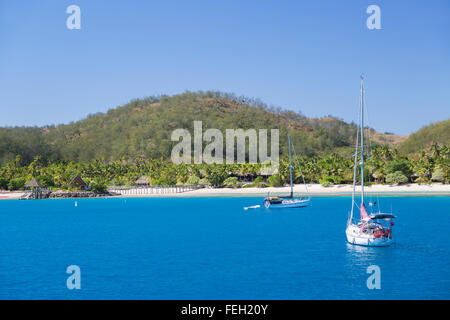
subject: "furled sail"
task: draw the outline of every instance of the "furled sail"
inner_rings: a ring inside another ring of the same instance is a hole
[[[361,220],[367,219],[369,217],[365,207],[364,202],[361,203],[360,212],[361,216]]]

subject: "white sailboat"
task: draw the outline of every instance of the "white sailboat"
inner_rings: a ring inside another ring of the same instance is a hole
[[[388,246],[393,242],[392,231],[393,224],[392,219],[396,217],[391,214],[384,213],[368,214],[364,204],[364,119],[364,90],[363,77],[361,77],[360,102],[360,127],[357,133],[356,148],[354,164],[353,190],[352,195],[352,206],[348,221],[347,223],[346,232],[347,241],[352,244],[367,246]],[[361,202],[359,208],[360,212],[360,219],[354,219],[354,206],[358,207],[357,203],[355,201],[355,194],[357,171],[358,148],[360,148],[360,162]],[[358,137],[360,133],[360,146],[358,146]]]
[[[290,170],[290,189],[291,187],[290,195],[286,197],[282,197],[278,196],[272,197],[269,194],[264,200],[264,206],[267,208],[295,208],[306,207],[311,204],[311,199],[309,196],[305,197],[301,197],[295,198],[293,191],[293,177],[292,173],[293,171],[291,145],[296,157],[298,167],[302,176],[304,185],[306,189],[306,193],[308,194],[308,190],[296,153],[293,145],[291,142],[291,136],[288,137],[289,143],[289,148]]]

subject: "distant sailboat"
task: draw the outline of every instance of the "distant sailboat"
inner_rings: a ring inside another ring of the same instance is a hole
[[[294,198],[293,189],[293,177],[292,172],[293,168],[292,164],[292,160],[291,145],[295,154],[295,150],[291,142],[291,136],[288,137],[289,143],[290,175],[290,185],[291,191],[289,197],[272,197],[268,195],[264,200],[264,206],[267,208],[297,208],[309,206],[311,203],[311,199],[308,194],[308,198],[299,197],[301,198]],[[308,191],[301,169],[297,156],[296,157],[298,167],[302,176],[304,185],[306,189],[306,194]]]
[[[394,224],[391,220],[396,217],[391,214],[378,213],[369,215],[364,204],[364,94],[363,77],[361,77],[360,102],[360,128],[357,130],[360,131],[360,146],[358,146],[358,133],[357,134],[356,148],[354,164],[353,193],[352,191],[352,206],[346,229],[347,242],[357,245],[370,246],[388,246],[393,242],[392,233],[392,228]],[[360,175],[361,189],[360,220],[354,219],[354,207],[357,206],[355,199],[355,191],[357,175],[358,151],[358,147],[360,148]]]

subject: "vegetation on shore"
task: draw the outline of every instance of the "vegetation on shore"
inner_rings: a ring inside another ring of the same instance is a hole
[[[29,165],[22,165],[22,158],[18,155],[15,160],[7,163],[0,168],[0,189],[16,190],[23,189],[26,182],[34,177],[46,188],[53,189],[72,189],[68,184],[74,176],[80,175],[93,191],[102,192],[109,186],[133,186],[138,178],[143,175],[147,176],[151,185],[172,185],[181,184],[192,185],[199,184],[215,186],[236,187],[261,186],[281,186],[289,183],[289,160],[286,156],[280,160],[279,173],[268,177],[259,175],[262,164],[177,164],[173,164],[170,160],[137,158],[133,161],[122,160],[112,161],[95,160],[90,162],[55,162],[44,164],[40,157],[36,157]],[[411,182],[422,183],[429,183],[433,181],[446,183],[450,182],[450,151],[448,147],[435,145],[414,157],[401,156],[396,149],[381,145],[373,148],[371,154],[365,161],[365,182],[370,183],[378,183],[395,184]],[[306,183],[320,183],[325,186],[340,184],[351,183],[353,178],[353,160],[351,154],[346,157],[334,153],[325,156],[299,157]],[[302,183],[301,173],[296,169],[294,177],[296,183]]]
[[[280,186],[289,183],[288,149],[287,136],[291,135],[307,182],[320,183],[325,186],[352,182],[354,161],[352,155],[357,126],[330,116],[316,119],[306,117],[298,113],[268,106],[261,101],[219,92],[188,92],[174,96],[161,96],[135,100],[124,106],[112,109],[105,113],[90,115],[85,119],[65,125],[38,127],[14,127],[0,128],[0,189],[17,190],[23,189],[26,182],[35,176],[46,189],[71,189],[69,182],[77,174],[81,176],[92,190],[102,192],[110,185],[123,186],[132,186],[141,175],[146,175],[152,185],[198,184],[234,187],[257,186]],[[434,181],[448,183],[450,179],[449,132],[450,119],[424,128],[406,138],[366,128],[369,143],[375,145],[369,151],[371,156],[366,159],[365,181],[392,184],[411,182],[428,183]],[[178,128],[186,128],[193,134],[193,122],[202,119],[204,129],[215,128],[223,132],[228,128],[257,129],[279,129],[281,158],[279,173],[269,177],[259,175],[261,164],[223,164],[175,165],[170,160],[171,150],[176,143],[170,140],[171,133]],[[300,173],[295,171],[295,183],[302,182]]]

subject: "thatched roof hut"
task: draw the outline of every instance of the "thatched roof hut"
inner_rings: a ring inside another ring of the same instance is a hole
[[[34,187],[35,188],[39,188],[43,186],[34,178],[32,178],[29,182],[25,184],[25,187],[30,188]]]
[[[150,183],[149,178],[148,180],[147,176],[144,175],[142,176],[137,180],[136,180],[135,184],[138,185],[142,186],[143,185],[149,185]]]
[[[75,185],[79,187],[79,189],[85,190],[88,186],[84,180],[78,175],[77,175],[69,182],[69,186],[71,186]]]

